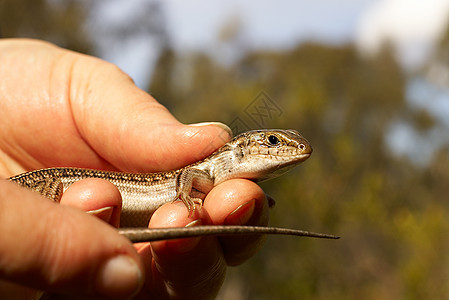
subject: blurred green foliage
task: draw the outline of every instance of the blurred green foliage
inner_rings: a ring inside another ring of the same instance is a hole
[[[188,123],[209,120],[232,121],[235,116],[245,116],[244,110],[262,90],[283,109],[281,116],[270,119],[267,127],[295,128],[302,132],[312,143],[315,151],[309,160],[289,174],[261,185],[279,202],[272,213],[272,225],[335,233],[343,237],[338,241],[325,241],[306,239],[271,238],[260,253],[247,264],[231,272],[234,278],[228,280],[221,295],[224,300],[231,290],[239,289],[241,299],[445,299],[449,297],[449,217],[448,202],[449,162],[446,148],[427,167],[419,167],[393,153],[384,140],[397,118],[409,115],[413,127],[429,129],[437,123],[427,111],[412,112],[405,98],[405,86],[407,78],[388,48],[373,58],[362,58],[351,45],[334,47],[308,43],[300,45],[292,50],[275,53],[264,52],[250,53],[234,65],[224,67],[201,54],[192,55],[188,60],[177,58],[169,49],[170,61],[160,61],[149,90],[158,99],[162,98],[180,120]],[[188,84],[180,84],[176,79],[188,77]]]
[[[90,5],[88,1],[72,0],[55,1],[41,0],[25,1],[27,0],[0,0],[0,37],[4,38],[15,37],[37,38],[42,39],[79,52],[86,53],[92,50],[92,43],[90,37],[86,31],[85,23],[83,23],[86,19]]]
[[[265,190],[278,201],[271,218],[272,225],[341,234],[342,240],[332,241],[301,238],[270,237],[260,253],[244,265],[231,269],[219,298],[231,299],[449,299],[449,145],[442,145],[427,165],[419,167],[411,161],[392,152],[385,139],[395,122],[406,120],[409,126],[424,134],[440,124],[426,109],[412,109],[405,99],[407,82],[411,75],[401,70],[388,45],[375,57],[361,57],[352,45],[334,46],[306,43],[285,51],[263,51],[247,53],[233,64],[223,64],[202,53],[179,55],[166,44],[159,58],[149,90],[152,95],[169,108],[181,122],[220,121],[227,123],[242,120],[250,128],[259,127],[244,111],[252,105],[257,105],[257,97],[263,90],[282,112],[266,119],[265,127],[298,129],[312,144],[315,152],[308,161],[285,176],[262,184]],[[75,50],[92,53],[91,40],[83,26],[87,4],[78,7],[75,1],[55,1],[59,6],[50,5],[45,1],[36,1],[30,13],[30,2],[3,0],[0,4],[0,25],[4,36],[28,36],[46,39]],[[446,33],[436,53],[440,67],[449,68],[448,51],[449,39]]]

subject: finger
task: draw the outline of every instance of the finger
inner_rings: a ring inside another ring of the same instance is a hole
[[[267,225],[269,217],[267,201],[263,190],[255,183],[247,180],[239,179],[232,179],[224,182],[213,188],[207,196],[204,203],[204,207],[207,211],[211,219],[214,224],[235,225]],[[228,265],[238,265],[245,261],[257,252],[260,248],[265,237],[262,235],[251,235],[249,236],[221,237],[220,240],[226,260]]]
[[[90,178],[78,181],[72,184],[64,193],[60,202],[61,204],[75,207],[87,212],[116,227],[119,227],[120,223],[121,203],[121,195],[116,186],[107,180],[95,178]]]
[[[77,89],[83,88],[90,89],[84,93],[79,91],[71,102],[74,119],[81,135],[100,155],[120,169],[135,171],[159,171],[175,169],[203,158],[211,153],[229,140],[231,133],[227,126],[217,123],[201,126],[189,126],[181,124],[172,116],[168,110],[147,93],[136,87],[130,78],[115,66],[89,57],[85,57],[74,64],[72,81],[79,82],[71,85]],[[87,76],[89,80],[89,85],[83,84]]]
[[[115,66],[102,60],[62,49],[48,43],[32,40],[15,40],[1,43],[0,71],[2,96],[0,100],[5,104],[0,111],[0,117],[5,121],[0,124],[0,136],[8,136],[12,138],[4,141],[6,154],[10,159],[19,163],[20,170],[40,168],[44,166],[75,166],[106,169],[118,168],[129,171],[159,171],[175,169],[205,157],[229,140],[230,136],[229,129],[222,124],[199,126],[189,126],[180,124],[166,109],[149,95],[135,86],[131,79]],[[27,89],[16,89],[18,85],[27,85]],[[49,151],[41,145],[47,145],[55,151]],[[9,69],[20,70],[11,73]],[[29,101],[36,98],[40,101]]]
[[[38,289],[67,294],[95,297],[131,297],[140,287],[143,280],[143,267],[138,255],[129,241],[117,234],[116,230],[110,226],[76,209],[51,202],[35,193],[19,187],[11,182],[1,180],[0,185],[0,261],[0,277],[21,284]]]
[[[226,265],[218,241],[215,237],[203,237],[199,238],[194,238],[154,242],[151,243],[152,255],[151,269],[148,278],[152,278],[147,287],[157,294],[152,296],[162,297],[166,295],[170,295],[175,298],[194,299],[213,298],[217,293],[224,279],[226,269]],[[195,221],[196,225],[209,224],[209,219],[205,210],[198,208],[194,216],[189,218],[189,213],[182,201],[174,203],[165,205],[156,211],[150,222],[150,228],[159,227],[183,227]]]

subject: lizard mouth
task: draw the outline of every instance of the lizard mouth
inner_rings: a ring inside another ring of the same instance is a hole
[[[293,163],[303,162],[303,161],[307,160],[310,156],[310,154],[302,154],[296,157],[298,158],[294,159],[293,158]]]
[[[302,154],[291,155],[287,155],[287,154],[283,155],[275,154],[259,154],[258,156],[264,159],[268,158],[272,159],[274,163],[279,165],[280,166],[285,167],[283,166],[295,165],[308,159],[311,155],[311,153],[300,153]]]
[[[304,154],[299,154],[293,157],[281,157],[285,160],[287,160],[291,161],[291,165],[292,164],[297,164],[298,162],[302,162],[308,159],[311,155],[310,153],[302,153]],[[287,163],[288,166],[290,163]]]

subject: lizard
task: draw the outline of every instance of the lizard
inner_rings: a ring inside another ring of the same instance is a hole
[[[8,179],[26,188],[33,190],[54,201],[59,202],[63,193],[70,185],[79,180],[87,178],[100,178],[108,180],[116,186],[121,193],[123,201],[119,233],[134,242],[152,241],[208,235],[265,234],[281,234],[336,239],[340,237],[332,235],[292,229],[260,226],[236,226],[208,225],[177,228],[146,228],[154,211],[165,203],[181,200],[192,215],[197,203],[201,206],[204,198],[213,187],[227,180],[235,178],[247,179],[258,182],[279,176],[310,157],[313,150],[309,142],[296,130],[267,129],[263,130],[253,130],[239,134],[205,159],[176,170],[156,173],[129,173],[78,168],[64,167],[41,169],[20,174]]]

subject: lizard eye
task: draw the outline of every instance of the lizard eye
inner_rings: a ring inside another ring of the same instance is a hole
[[[272,145],[276,145],[280,143],[279,139],[274,135],[270,135],[268,138],[268,142]]]

